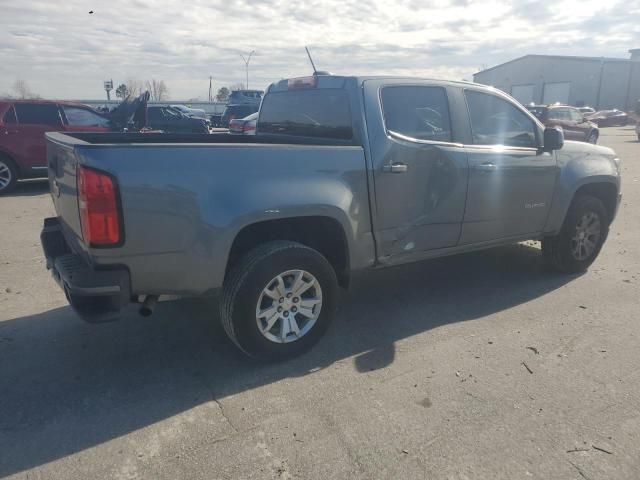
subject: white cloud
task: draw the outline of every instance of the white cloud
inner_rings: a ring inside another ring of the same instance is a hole
[[[270,0],[253,3],[239,0],[191,0],[187,2],[136,0],[106,2],[26,0],[3,3],[8,4],[0,7],[0,94],[9,91],[17,78],[25,79],[36,93],[46,97],[71,98],[103,98],[102,81],[112,77],[117,84],[129,78],[164,78],[173,98],[207,97],[208,77],[213,75],[215,87],[244,81],[244,65],[239,54],[257,50],[250,64],[250,86],[263,88],[275,80],[311,72],[303,46],[309,45],[318,68],[342,74],[393,74],[467,79],[482,66],[489,66],[529,53],[545,53],[625,57],[627,49],[640,46],[640,6],[636,2],[588,0],[561,0],[549,4],[531,0],[509,2],[461,0],[425,2],[420,0],[376,1],[335,0],[295,2],[284,0]]]

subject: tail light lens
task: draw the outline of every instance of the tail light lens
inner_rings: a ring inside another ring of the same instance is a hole
[[[118,196],[117,185],[110,175],[88,168],[80,166],[78,172],[78,201],[83,239],[87,245],[94,247],[114,246],[121,243],[122,237],[121,219],[118,207]]]

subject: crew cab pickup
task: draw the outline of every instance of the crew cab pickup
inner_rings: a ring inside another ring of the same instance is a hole
[[[143,301],[141,313],[150,313],[159,295],[198,296],[219,292],[220,318],[228,335],[246,354],[261,358],[283,358],[301,353],[318,341],[334,314],[339,286],[346,287],[354,272],[418,261],[532,239],[542,240],[542,256],[561,272],[584,272],[599,253],[619,205],[620,161],[611,149],[581,142],[565,142],[560,129],[547,128],[508,95],[489,87],[469,83],[399,78],[316,75],[279,81],[270,86],[260,108],[256,136],[89,133],[47,133],[49,180],[57,217],[46,219],[41,238],[48,266],[76,311],[88,321],[112,320],[129,301]]]

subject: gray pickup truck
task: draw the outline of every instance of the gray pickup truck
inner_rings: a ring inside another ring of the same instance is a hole
[[[399,78],[316,75],[271,84],[261,106],[256,136],[89,133],[47,133],[49,180],[57,217],[46,219],[41,238],[48,266],[76,311],[88,321],[112,320],[129,302],[142,302],[141,313],[150,313],[159,295],[198,296],[220,292],[220,318],[228,335],[244,352],[259,358],[282,358],[301,353],[319,340],[334,314],[339,286],[346,287],[354,272],[461,253],[531,239],[542,240],[542,256],[561,272],[585,271],[599,253],[618,208],[620,193],[620,161],[611,149],[586,143],[565,142],[561,130],[543,127],[524,107],[494,88],[468,83]]]

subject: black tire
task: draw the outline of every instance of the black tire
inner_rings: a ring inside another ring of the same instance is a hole
[[[545,259],[551,267],[565,273],[578,273],[586,271],[597,257],[607,237],[610,223],[607,212],[601,200],[595,197],[587,195],[580,195],[574,199],[568,211],[563,225],[560,231],[556,236],[543,238],[542,243],[542,252]],[[573,238],[579,223],[589,212],[596,215],[600,223],[600,235],[596,242],[596,246],[592,253],[584,259],[577,259],[573,252]]]
[[[587,139],[587,142],[593,144],[597,144],[598,138],[598,133],[594,131],[590,133]]]
[[[329,262],[317,251],[298,243],[289,241],[274,241],[262,245],[247,253],[233,268],[226,279],[220,301],[220,315],[222,324],[228,336],[243,352],[254,358],[270,360],[281,360],[294,357],[303,353],[316,344],[325,332],[333,318],[338,296],[338,285],[335,272]],[[277,276],[291,270],[303,270],[313,275],[319,284],[322,292],[322,302],[319,316],[309,331],[298,339],[287,343],[277,343],[265,337],[257,326],[256,309],[264,288]]]
[[[11,159],[4,155],[0,154],[0,195],[6,194],[15,188],[18,178],[17,168]]]

